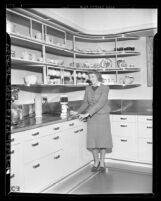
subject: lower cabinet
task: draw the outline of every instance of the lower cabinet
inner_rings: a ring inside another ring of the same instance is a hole
[[[125,160],[137,160],[137,139],[133,137],[119,137],[114,136],[113,139],[113,149],[112,158],[116,159]]]
[[[10,174],[10,188],[11,192],[20,192],[24,187],[23,182],[23,178],[22,165],[20,161],[22,160],[22,155],[21,155],[22,153],[21,148],[22,150],[22,145],[20,144],[15,145],[11,146],[11,157],[10,155],[11,160],[10,164],[11,166],[10,171],[11,169]]]
[[[152,146],[153,148],[152,140],[151,138],[147,139],[149,138],[139,138],[138,143],[138,158],[140,162],[152,163]]]

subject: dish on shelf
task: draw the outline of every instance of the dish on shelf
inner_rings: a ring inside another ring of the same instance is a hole
[[[100,64],[101,67],[104,68],[111,68],[112,66],[112,60],[110,59],[102,59],[101,63]]]
[[[25,84],[28,86],[32,84],[37,84],[37,76],[33,75],[27,75],[29,76],[25,76],[24,79]]]
[[[118,60],[117,61],[117,66],[120,68],[127,68],[128,66],[124,59],[120,59]]]

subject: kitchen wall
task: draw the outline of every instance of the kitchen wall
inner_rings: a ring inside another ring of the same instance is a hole
[[[112,34],[121,32],[128,31],[143,29],[154,27],[157,27],[157,9],[133,9],[135,8],[127,9],[109,8],[105,9],[101,8],[94,8],[90,9],[86,8],[76,9],[53,9],[35,8],[35,10],[46,15],[57,20],[86,33],[91,34],[95,33],[96,34]]]

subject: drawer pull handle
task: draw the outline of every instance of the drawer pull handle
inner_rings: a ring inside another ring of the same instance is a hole
[[[15,141],[15,138],[13,138],[12,137],[11,142]]]
[[[60,158],[60,155],[58,155],[53,158],[56,159]]]
[[[14,154],[14,150],[13,149],[10,153],[10,154]]]
[[[119,125],[122,127],[127,127],[127,125]]]
[[[59,130],[60,128],[61,127],[58,127],[54,128],[54,130]]]
[[[123,120],[127,120],[127,118],[120,117],[122,118],[119,119]]]
[[[152,144],[152,142],[147,142],[147,144]]]
[[[40,166],[39,162],[38,164],[34,165],[33,168],[36,168]]]
[[[38,142],[31,145],[34,146],[32,147],[37,146],[40,144]]]
[[[84,130],[82,129],[78,130],[81,132]]]
[[[80,130],[76,130],[75,132],[74,130],[74,133],[78,133],[79,131]]]
[[[52,139],[56,140],[59,139],[59,136],[55,137]]]
[[[15,174],[12,174],[10,177],[11,179],[15,177]]]
[[[74,123],[70,123],[72,124],[69,124],[69,126],[74,126]]]
[[[121,139],[122,142],[127,142],[127,140]]]
[[[40,135],[39,134],[39,132],[35,132],[37,133],[33,133],[32,136]]]
[[[153,120],[148,118],[145,120],[151,121]]]
[[[147,128],[151,129],[152,127],[151,126],[147,126]]]

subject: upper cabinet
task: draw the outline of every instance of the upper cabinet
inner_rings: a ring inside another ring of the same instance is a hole
[[[111,37],[107,35],[99,36],[85,35],[68,31],[58,28],[45,20],[27,16],[12,9],[7,9],[7,31],[10,35],[11,39],[11,71],[12,69],[11,77],[18,72],[20,77],[22,75],[21,83],[14,79],[10,79],[12,84],[25,84],[23,80],[24,75],[37,74],[40,78],[37,84],[41,85],[41,87],[46,86],[64,85],[69,86],[69,85],[78,86],[87,85],[88,75],[88,71],[92,69],[98,69],[102,74],[104,84],[110,85],[111,88],[116,89],[122,89],[140,86],[139,80],[137,78],[138,72],[140,72],[141,66],[139,66],[138,61],[141,54],[138,50],[137,45],[139,42],[139,37],[129,36],[122,34],[116,35]]]

